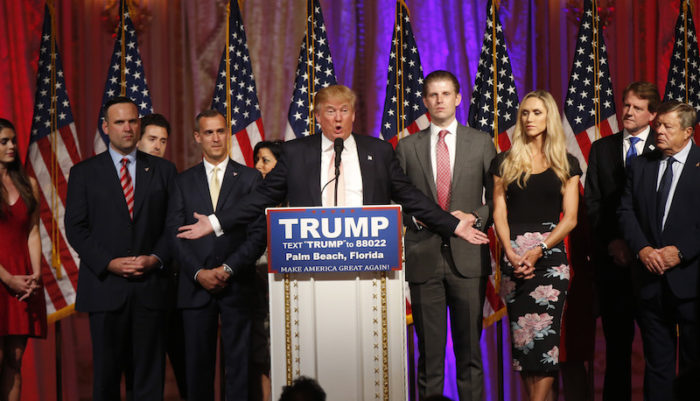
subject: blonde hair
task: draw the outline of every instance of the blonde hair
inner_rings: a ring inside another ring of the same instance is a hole
[[[537,98],[543,102],[546,113],[546,127],[544,135],[543,153],[549,166],[560,180],[562,192],[567,181],[570,177],[570,168],[567,156],[565,137],[558,109],[555,100],[549,92],[541,90],[537,90],[527,94],[522,100],[518,110],[516,123],[512,141],[512,145],[500,167],[500,174],[502,184],[505,190],[511,183],[516,182],[520,188],[525,188],[533,169],[532,163],[533,155],[527,143],[528,135],[523,131],[522,116],[522,105],[528,98]]]
[[[321,105],[333,99],[334,100],[347,101],[354,110],[357,96],[349,87],[337,84],[335,85],[330,85],[321,89],[315,94],[313,102],[313,107],[315,114],[320,106]]]

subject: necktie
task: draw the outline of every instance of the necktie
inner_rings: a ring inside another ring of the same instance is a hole
[[[133,221],[134,194],[132,179],[128,169],[128,165],[130,162],[128,158],[125,157],[121,159],[120,177],[120,181],[123,191],[130,216]]]
[[[209,187],[212,204],[214,210],[216,210],[220,189],[220,183],[218,175],[219,169],[218,167],[214,167],[212,171],[212,176]]]
[[[629,140],[630,142],[630,146],[626,154],[625,161],[625,166],[628,167],[631,161],[631,159],[637,156],[636,145],[641,139],[637,137],[633,136],[630,136]]]
[[[672,157],[668,157],[665,169],[657,191],[657,219],[660,229],[663,230],[663,219],[673,178],[673,171],[672,167],[674,162],[677,161]]]
[[[337,206],[345,206],[345,192],[344,181],[343,164],[341,159],[340,168],[340,174],[338,178],[338,192]],[[332,207],[336,205],[335,198],[335,183],[331,182],[325,189],[323,200],[323,206],[328,207]],[[333,152],[330,161],[327,172],[327,179],[330,180],[335,177],[335,153]],[[330,149],[333,151],[333,148]]]
[[[449,132],[446,130],[441,130],[438,135],[439,136],[436,147],[436,167],[437,174],[436,181],[438,204],[444,210],[448,210],[450,205],[451,191],[451,174],[449,150],[448,149],[445,141],[445,137]]]

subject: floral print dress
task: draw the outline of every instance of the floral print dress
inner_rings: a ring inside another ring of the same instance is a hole
[[[514,269],[503,253],[501,262],[502,280],[502,291],[505,295],[511,329],[513,369],[533,373],[545,373],[557,371],[559,366],[559,353],[561,320],[570,278],[569,269],[564,243],[561,242],[549,250],[537,261],[533,279],[520,279],[513,276]],[[506,191],[506,202],[511,245],[514,251],[520,255],[544,241],[558,223],[562,208],[561,182],[552,169],[540,173],[531,175],[524,188],[518,187],[517,183],[510,184]],[[492,164],[489,172],[500,177],[499,168],[507,152],[497,155]],[[567,155],[570,166],[570,176],[581,175],[581,171],[577,160],[572,155]]]

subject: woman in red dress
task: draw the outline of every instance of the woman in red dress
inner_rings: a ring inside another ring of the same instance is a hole
[[[27,176],[21,165],[16,142],[16,135],[14,127],[8,120],[0,119],[0,281],[2,285],[0,289],[0,399],[14,401],[20,399],[21,381],[21,361],[29,337],[46,337],[46,313],[40,274],[41,243],[38,222],[39,215],[37,182]]]

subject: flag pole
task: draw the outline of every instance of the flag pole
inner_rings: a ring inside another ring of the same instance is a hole
[[[120,8],[119,25],[119,33],[121,37],[120,44],[121,48],[120,60],[121,58],[120,69],[121,76],[120,95],[122,96],[126,96],[126,80],[125,65],[126,61],[125,36],[125,28],[124,13],[129,11],[128,5],[125,0],[121,0]]]
[[[398,140],[401,139],[400,135],[403,130],[401,114],[399,112],[399,103],[403,103],[401,97],[403,88],[401,84],[399,84],[399,79],[403,76],[399,73],[400,63],[400,53],[402,49],[402,37],[398,38],[398,37],[403,35],[396,34],[398,40],[394,43],[395,49],[395,66],[394,70],[396,77],[396,81],[397,85],[395,86],[397,103],[396,104],[396,119],[397,135],[399,136]],[[402,15],[401,10],[402,10],[401,5],[398,1],[396,7],[396,17],[400,20]],[[398,20],[396,24],[400,23]]]
[[[225,58],[226,80],[226,125],[229,130],[229,134],[226,139],[227,152],[231,157],[231,136],[233,135],[231,121],[232,118],[231,113],[231,95],[230,72],[230,54],[229,50],[230,42],[230,25],[231,3],[229,2],[226,7],[226,28],[225,51],[224,50]]]
[[[684,76],[685,80],[685,102],[687,103],[689,102],[688,81],[688,35],[688,0],[683,0],[683,6],[682,6],[684,17],[684,54],[685,72]]]
[[[493,85],[494,121],[493,125],[494,135],[494,143],[497,154],[500,150],[498,138],[499,136],[498,121],[498,77],[496,35],[496,11],[499,5],[499,0],[494,0],[492,3],[491,13],[492,25],[492,45]],[[502,318],[496,322],[497,348],[497,381],[498,401],[504,401],[504,378],[503,347]],[[498,294],[500,281],[500,259],[497,255],[495,265],[494,280],[496,293]],[[495,247],[496,255],[500,254],[499,244],[496,242]]]
[[[308,105],[309,135],[313,135],[315,132],[315,123],[313,113],[313,104],[315,93],[315,65],[314,48],[313,50],[314,42],[310,36],[315,35],[314,26],[314,9],[313,0],[308,0],[307,5],[307,19],[306,39],[307,73],[309,89],[308,90]]]
[[[592,42],[594,58],[593,68],[594,82],[594,114],[595,138],[596,140],[600,138],[600,104],[599,75],[599,36],[600,34],[598,21],[597,0],[592,0],[592,16],[593,38]]]

